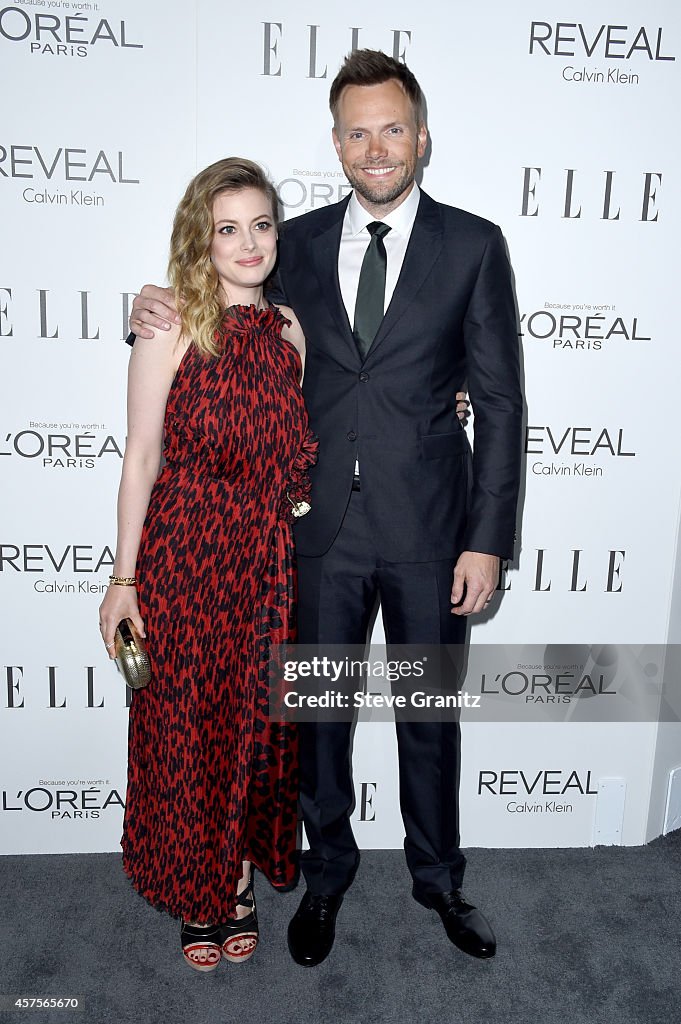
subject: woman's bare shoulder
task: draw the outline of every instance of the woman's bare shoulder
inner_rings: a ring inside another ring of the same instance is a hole
[[[132,354],[148,363],[168,362],[175,373],[184,354],[190,343],[189,339],[183,334],[181,325],[171,325],[170,329],[165,331],[152,327],[148,328],[153,332],[153,337],[148,339],[140,337],[136,338]]]

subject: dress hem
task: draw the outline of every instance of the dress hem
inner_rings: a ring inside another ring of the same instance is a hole
[[[181,909],[176,901],[159,897],[157,893],[135,876],[134,871],[126,862],[125,851],[122,857],[122,865],[124,873],[128,881],[137,894],[147,902],[153,909],[179,920],[202,920],[203,913],[196,914],[194,909]],[[276,882],[271,879],[263,868],[255,860],[251,859],[252,866],[260,872],[272,888],[281,893],[292,891],[298,886],[299,872],[296,864],[291,881]],[[236,909],[236,899],[231,913],[219,914],[217,920],[221,922],[233,916]],[[216,920],[211,912],[206,919],[206,923],[212,923]]]

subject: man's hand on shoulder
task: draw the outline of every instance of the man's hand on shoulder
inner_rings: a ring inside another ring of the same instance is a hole
[[[170,330],[172,325],[180,323],[180,319],[176,306],[172,289],[146,284],[135,298],[132,307],[129,324],[131,332],[140,337],[150,339],[154,338],[154,332],[150,328],[166,331]]]
[[[488,606],[497,587],[499,576],[500,560],[499,556],[465,550],[459,558],[455,567],[451,595],[452,613],[465,616],[482,611]]]

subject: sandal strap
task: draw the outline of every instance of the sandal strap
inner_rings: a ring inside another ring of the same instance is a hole
[[[244,936],[257,937],[259,928],[254,893],[254,881],[252,873],[249,881],[243,891],[236,896],[236,905],[246,907],[251,912],[241,917],[228,918],[220,925],[223,948],[225,942]]]
[[[216,925],[200,926],[187,924],[183,920],[181,923],[181,943],[184,948],[188,946],[204,943],[208,945],[221,945],[220,936],[220,925]]]
[[[247,885],[242,892],[237,894],[236,901],[237,904],[248,908],[254,908],[253,876],[251,876]]]
[[[259,927],[256,913],[252,912],[241,919],[229,919],[222,924],[220,935],[223,952],[229,943],[245,939],[255,939],[257,943],[259,936]]]
[[[256,911],[251,912],[242,918],[227,919],[220,927],[220,931],[222,936],[222,942],[224,942],[226,936],[231,937],[244,932],[258,932],[258,923]]]

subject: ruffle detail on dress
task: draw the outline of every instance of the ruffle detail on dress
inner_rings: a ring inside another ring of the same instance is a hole
[[[311,483],[309,472],[310,468],[316,464],[318,458],[319,440],[309,427],[306,435],[290,469],[289,478],[285,493],[280,504],[279,511],[280,518],[293,522],[310,511]]]
[[[276,306],[270,305],[261,309],[253,305],[242,305],[236,304],[228,307],[224,310],[220,322],[215,331],[215,341],[224,340],[224,335],[233,336],[237,334],[247,334],[255,328],[265,328],[279,323],[290,325],[291,321],[286,318]]]

